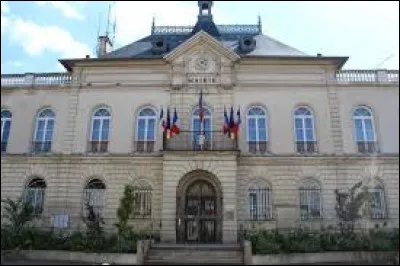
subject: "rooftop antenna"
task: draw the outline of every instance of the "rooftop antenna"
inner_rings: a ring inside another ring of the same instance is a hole
[[[110,20],[111,4],[110,2],[108,12],[107,22],[106,33],[107,38],[109,36],[109,32]]]
[[[116,18],[115,3],[115,1],[113,1],[114,7],[114,21],[113,26],[112,41],[111,40],[112,44],[114,44],[116,32],[116,23],[117,25]]]
[[[261,17],[259,13],[258,15],[258,23],[259,31],[260,35],[262,32],[262,26]]]
[[[383,64],[394,56],[394,53],[391,54],[380,62],[375,68],[377,69]]]
[[[152,24],[151,31],[151,35],[155,34],[154,33],[155,27],[155,17],[153,14]]]
[[[96,42],[94,54],[96,55],[98,54],[99,46],[98,40],[100,36],[101,26],[101,13],[99,13],[99,19],[97,33],[96,40],[95,38]]]

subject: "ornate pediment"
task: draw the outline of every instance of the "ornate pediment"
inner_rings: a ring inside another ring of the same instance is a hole
[[[200,32],[179,46],[172,52],[165,56],[165,59],[171,63],[172,67],[172,79],[171,83],[174,88],[181,88],[186,86],[203,85],[211,85],[227,87],[232,87],[232,71],[234,62],[240,57],[236,53],[226,48],[218,41],[206,33],[204,32]]]

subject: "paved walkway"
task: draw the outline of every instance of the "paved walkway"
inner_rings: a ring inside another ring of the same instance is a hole
[[[93,264],[85,262],[76,262],[62,261],[58,261],[38,260],[25,260],[21,259],[19,260],[6,260],[2,261],[1,265],[102,265],[100,264]]]

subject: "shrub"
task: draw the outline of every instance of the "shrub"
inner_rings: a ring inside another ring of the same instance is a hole
[[[354,234],[352,238],[344,237],[341,233],[329,232],[306,232],[299,230],[287,233],[270,232],[266,231],[254,232],[247,232],[244,237],[251,242],[254,253],[261,254],[292,253],[311,253],[327,251],[399,251],[399,230],[397,229],[389,232],[378,231],[367,234]]]

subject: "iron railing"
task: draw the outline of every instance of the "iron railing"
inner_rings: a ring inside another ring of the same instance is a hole
[[[264,154],[268,152],[268,142],[266,141],[248,141],[248,149],[250,153],[255,154]]]
[[[317,142],[315,141],[296,141],[296,148],[297,152],[303,154],[310,153],[314,153],[318,152],[317,147]]]
[[[154,152],[155,142],[156,141],[135,141],[134,144],[134,148],[135,152],[142,153],[150,153]]]
[[[88,146],[88,151],[92,153],[104,153],[108,152],[108,141],[89,141]]]
[[[357,144],[358,152],[361,153],[377,153],[378,151],[378,146],[377,142],[373,141],[358,141]]]
[[[32,152],[37,153],[42,153],[51,152],[52,141],[33,141],[32,144]]]
[[[228,134],[225,134],[221,131],[207,131],[203,132],[195,131],[181,131],[179,135],[173,136],[168,139],[164,136],[163,139],[163,149],[167,151],[232,151],[237,150],[237,138],[232,139],[228,137]]]

